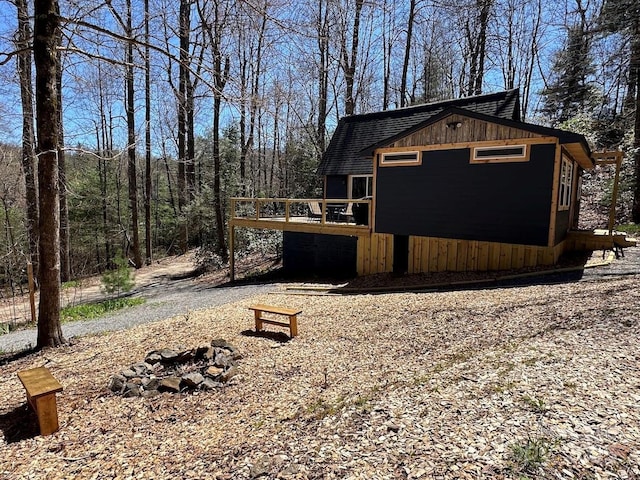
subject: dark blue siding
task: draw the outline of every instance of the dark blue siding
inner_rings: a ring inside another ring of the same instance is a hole
[[[288,273],[325,275],[351,277],[357,274],[357,237],[291,232],[284,232],[283,241],[283,269]]]
[[[549,228],[555,147],[554,143],[531,146],[530,162],[470,164],[470,149],[458,149],[423,152],[422,166],[379,167],[377,172],[376,201],[376,231],[382,233],[464,239],[535,245],[547,245]]]
[[[326,177],[326,185],[325,198],[342,199],[346,199],[348,191],[347,188],[347,182],[348,178],[346,175],[342,176],[335,175],[331,175]]]
[[[570,210],[564,210],[562,211],[558,211],[556,217],[555,242],[557,244],[564,240],[570,227]]]

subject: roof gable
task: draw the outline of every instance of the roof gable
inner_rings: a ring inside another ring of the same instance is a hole
[[[558,139],[558,143],[564,145],[578,163],[584,168],[588,169],[593,167],[590,150],[587,142],[583,135],[559,129],[492,116],[455,107],[450,107],[422,122],[396,135],[380,141],[361,150],[360,155],[366,157],[371,157],[377,148],[386,147],[420,146],[432,144],[451,144],[492,140],[505,140],[538,137],[553,137]]]
[[[516,121],[520,119],[519,93],[517,89],[496,93],[450,100],[398,109],[359,115],[348,116],[341,118],[318,169],[318,174],[327,175],[365,174],[373,171],[370,157],[363,156],[362,151],[366,148],[413,129],[449,108],[458,108],[494,117]]]

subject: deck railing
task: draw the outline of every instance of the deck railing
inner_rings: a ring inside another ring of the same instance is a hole
[[[371,200],[365,199],[303,199],[231,197],[230,202],[231,219],[237,219],[261,221],[275,221],[289,223],[313,223],[337,225],[344,224],[371,226]]]

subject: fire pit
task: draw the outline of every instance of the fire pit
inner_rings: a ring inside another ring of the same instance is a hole
[[[222,387],[231,378],[238,373],[237,361],[243,358],[235,348],[222,339],[213,339],[211,344],[180,351],[169,349],[154,350],[148,353],[143,362],[136,363],[112,377],[109,383],[109,389],[114,393],[127,397],[151,397],[165,392],[174,393],[184,393],[199,390],[209,390]]]

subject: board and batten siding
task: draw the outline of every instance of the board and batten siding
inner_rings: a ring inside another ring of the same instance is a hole
[[[566,245],[562,242],[554,247],[546,247],[531,245],[524,245],[442,238],[409,236],[408,274],[444,272],[481,271],[493,271],[542,266],[556,264]],[[393,235],[373,233],[369,236],[358,237],[357,270],[358,276],[393,272]]]
[[[491,140],[504,140],[534,138],[541,137],[536,133],[460,115],[451,115],[418,131],[408,135],[396,141],[390,147],[405,147],[422,145],[453,144],[467,142],[477,142]],[[452,124],[456,125],[461,124],[455,128],[447,126]]]
[[[420,273],[478,271],[492,271],[551,265],[555,264],[564,250],[564,242],[554,247],[548,247],[467,240],[411,236],[409,240],[409,266],[408,273],[413,274]]]

